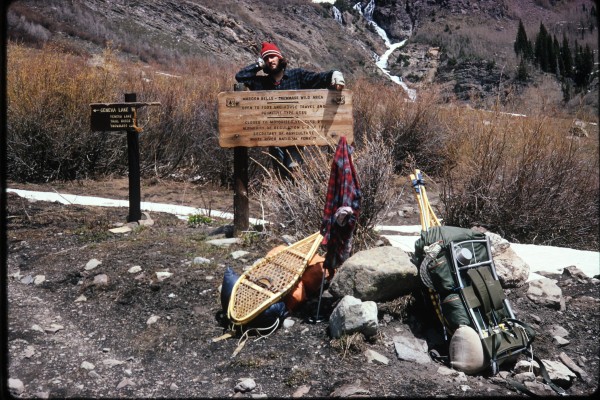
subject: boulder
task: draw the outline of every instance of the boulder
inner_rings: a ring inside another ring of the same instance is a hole
[[[508,247],[501,252],[493,256],[494,263],[499,280],[503,288],[519,287],[524,285],[527,281],[530,271],[529,265],[525,262],[516,254],[512,248]]]
[[[330,284],[329,291],[333,296],[339,298],[349,295],[365,301],[387,301],[412,292],[418,285],[417,269],[412,263],[408,255],[401,249],[389,246],[382,246],[359,252],[347,259],[334,276]]]
[[[368,337],[375,335],[378,329],[377,312],[377,306],[375,302],[371,301],[364,302],[352,296],[345,296],[339,303],[330,315],[329,324],[329,329],[332,337],[337,338],[357,332],[361,333]]]

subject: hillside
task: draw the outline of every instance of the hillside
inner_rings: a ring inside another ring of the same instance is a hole
[[[408,38],[406,45],[390,54],[387,67],[391,75],[399,76],[412,88],[439,91],[443,99],[473,102],[487,99],[488,106],[498,99],[517,108],[529,103],[533,113],[541,98],[555,107],[562,108],[561,84],[553,77],[530,68],[528,81],[516,81],[518,61],[513,49],[519,19],[525,24],[529,40],[534,41],[541,22],[560,40],[564,32],[571,43],[588,44],[597,53],[597,24],[592,15],[593,1],[508,0],[498,1],[439,0],[435,1],[393,0],[361,1],[337,0],[334,6],[328,3],[313,3],[307,0],[275,1],[190,0],[186,1],[163,0],[154,2],[93,0],[51,1],[18,0],[12,2],[7,12],[8,38],[37,46],[49,42],[60,42],[65,49],[87,57],[100,53],[105,46],[118,50],[123,57],[144,62],[158,62],[168,69],[187,57],[206,59],[243,66],[255,59],[262,40],[272,40],[279,44],[292,65],[315,69],[341,69],[349,79],[366,76],[393,84],[374,63],[387,49],[385,43],[366,13],[372,5],[372,21],[386,33],[391,44]],[[589,85],[590,93],[572,96],[571,111],[580,111],[583,103],[589,115],[597,115],[598,78]]]

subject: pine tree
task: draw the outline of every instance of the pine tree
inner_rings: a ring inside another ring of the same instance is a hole
[[[524,57],[521,57],[521,59],[517,69],[517,73],[516,77],[518,81],[525,82],[529,77],[529,73],[528,71],[526,62]]]
[[[521,20],[519,20],[519,24],[516,39],[514,43],[514,50],[517,56],[527,56],[528,48],[529,41],[528,41],[526,32],[523,24]]]
[[[534,54],[535,56],[535,61],[542,71],[548,71],[549,63],[548,44],[547,46],[548,38],[548,33],[543,23],[540,23],[540,29],[536,37]]]
[[[562,73],[563,77],[568,78],[572,77],[573,64],[573,60],[569,46],[568,40],[565,33],[563,33],[562,48],[561,46],[560,54],[563,68]]]
[[[552,47],[552,59],[553,59],[551,72],[554,72],[558,77],[562,76],[561,64],[560,53],[560,47],[557,39],[555,35],[553,36]]]

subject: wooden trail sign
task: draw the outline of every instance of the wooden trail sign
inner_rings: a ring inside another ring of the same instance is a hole
[[[221,147],[242,147],[312,145],[336,145],[341,136],[345,136],[349,143],[353,143],[352,92],[348,90],[338,91],[321,89],[317,90],[299,90],[243,91],[221,92],[218,96],[219,126],[219,143]]]

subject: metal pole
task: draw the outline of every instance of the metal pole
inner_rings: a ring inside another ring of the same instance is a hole
[[[139,153],[139,144],[138,131],[131,129],[127,131],[128,156],[129,172],[129,214],[126,222],[141,221],[141,201],[140,178]],[[136,102],[137,98],[136,93],[127,93],[125,96],[125,102]]]

